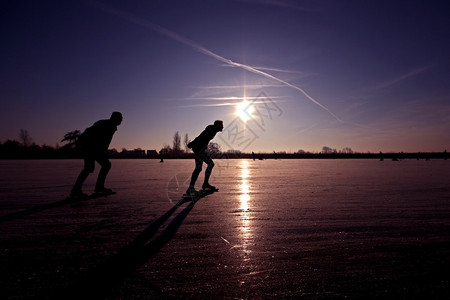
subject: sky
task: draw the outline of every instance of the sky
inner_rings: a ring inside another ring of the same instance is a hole
[[[299,151],[321,152],[323,145],[338,150],[348,147],[357,152],[440,152],[450,148],[450,11],[447,1],[383,0],[378,1],[274,0],[214,0],[46,1],[5,0],[0,3],[2,45],[0,49],[0,143],[10,139],[18,140],[20,129],[26,129],[37,145],[60,145],[65,133],[74,130],[82,131],[99,119],[108,119],[113,111],[121,111],[124,118],[109,148],[124,149],[158,149],[171,144],[176,131],[192,140],[208,125],[218,119],[223,120],[225,129],[213,139],[225,150],[237,150],[246,152]]]

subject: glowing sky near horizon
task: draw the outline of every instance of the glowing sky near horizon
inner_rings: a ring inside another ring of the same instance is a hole
[[[165,144],[171,145],[173,132],[188,133],[192,139],[216,119],[224,120],[225,129],[239,117],[237,113],[241,102],[253,103],[245,113],[260,112],[261,105],[273,103],[277,109],[262,125],[259,115],[244,121],[257,137],[244,151],[320,151],[324,145],[338,150],[347,147],[360,152],[417,151],[442,151],[450,148],[450,57],[450,29],[449,10],[444,2],[404,1],[269,1],[258,0],[174,1],[37,1],[20,1],[1,2],[2,27],[0,102],[0,142],[18,138],[20,129],[27,129],[36,144],[56,145],[66,132],[77,129],[82,130],[117,110],[123,112],[124,120],[113,140],[111,148],[161,149]],[[225,150],[241,146],[216,137],[215,141]],[[263,93],[265,99],[256,98]]]

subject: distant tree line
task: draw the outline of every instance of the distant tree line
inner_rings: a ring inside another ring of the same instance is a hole
[[[33,140],[27,130],[21,129],[19,135],[19,140],[8,140],[4,142],[0,142],[0,158],[5,159],[40,159],[63,158],[80,158],[81,156],[77,142],[81,134],[82,133],[78,130],[71,131],[65,134],[61,141],[65,143],[62,147],[58,144],[55,146],[44,145],[40,146],[34,143]],[[115,149],[108,150],[110,156],[115,157],[143,157],[148,155],[145,151],[139,148],[131,150],[124,149],[120,152]],[[151,152],[153,156],[157,156],[157,151]]]
[[[184,136],[182,143],[181,138],[180,132],[176,131],[173,136],[172,143],[172,148],[169,144],[164,144],[164,145],[159,152],[160,155],[167,158],[185,158],[194,156],[192,152],[187,145],[188,145],[190,141],[189,137],[187,133]],[[212,142],[208,144],[206,151],[213,155],[222,153],[221,147],[218,143]]]
[[[8,140],[4,142],[0,142],[0,158],[15,158],[19,159],[24,158],[62,158],[75,157],[76,153],[74,144],[69,143],[61,147],[57,144],[54,146],[44,145],[46,144],[40,146],[33,142],[33,140],[27,130],[21,128],[19,135],[19,140]]]
[[[353,154],[354,152],[351,147],[346,147],[341,150],[337,151],[337,150],[327,146],[323,146],[322,148],[322,152],[320,153],[327,154],[337,153],[342,154]]]
[[[406,159],[430,159],[434,158],[443,159],[447,159],[448,154],[446,149],[442,152],[390,153],[363,153],[354,151],[349,146],[339,150],[323,145],[321,152],[310,152],[301,149],[293,153],[288,153],[284,151],[267,153],[263,152],[253,153],[245,153],[238,150],[233,150],[223,151],[218,143],[211,142],[208,146],[207,150],[213,157],[220,158],[250,158],[262,160],[267,159],[281,159],[298,158],[307,159],[360,158],[373,158],[382,160],[387,159],[399,160]],[[0,159],[35,159],[68,158],[80,158],[81,156],[77,143],[81,133],[78,129],[69,132],[64,135],[61,141],[65,143],[62,147],[58,144],[55,146],[44,145],[40,146],[34,143],[32,138],[26,129],[21,129],[19,133],[18,140],[8,140],[4,142],[0,142]],[[159,151],[153,150],[143,150],[139,148],[128,150],[124,148],[120,151],[113,149],[108,150],[110,156],[114,158],[193,158],[193,153],[187,146],[190,141],[188,134],[185,134],[183,140],[178,130],[173,134],[172,146],[165,144]]]

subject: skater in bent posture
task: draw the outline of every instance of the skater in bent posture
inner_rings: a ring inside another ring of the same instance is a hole
[[[196,193],[195,188],[195,184],[198,177],[202,169],[203,162],[207,163],[207,167],[205,171],[205,175],[204,182],[201,189],[216,190],[216,188],[209,184],[209,180],[214,164],[210,156],[206,152],[208,144],[215,136],[218,132],[223,130],[223,122],[220,120],[216,120],[213,125],[208,125],[202,133],[191,142],[187,146],[192,149],[195,155],[195,168],[192,174],[190,184],[185,194],[191,195]]]
[[[121,124],[123,118],[121,112],[113,112],[110,119],[97,121],[95,124],[88,128],[83,132],[78,140],[78,144],[84,159],[84,168],[80,173],[72,189],[70,196],[73,197],[82,197],[87,195],[82,192],[82,186],[88,175],[94,171],[96,161],[100,164],[101,168],[97,180],[95,188],[95,193],[112,193],[112,189],[105,188],[104,184],[107,175],[111,167],[111,164],[107,157],[106,152],[111,142],[113,135],[117,130],[117,126]]]

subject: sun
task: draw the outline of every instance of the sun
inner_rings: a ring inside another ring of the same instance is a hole
[[[247,122],[250,119],[254,109],[253,108],[248,101],[244,100],[242,102],[237,104],[236,107],[236,116],[240,118],[243,122]]]

